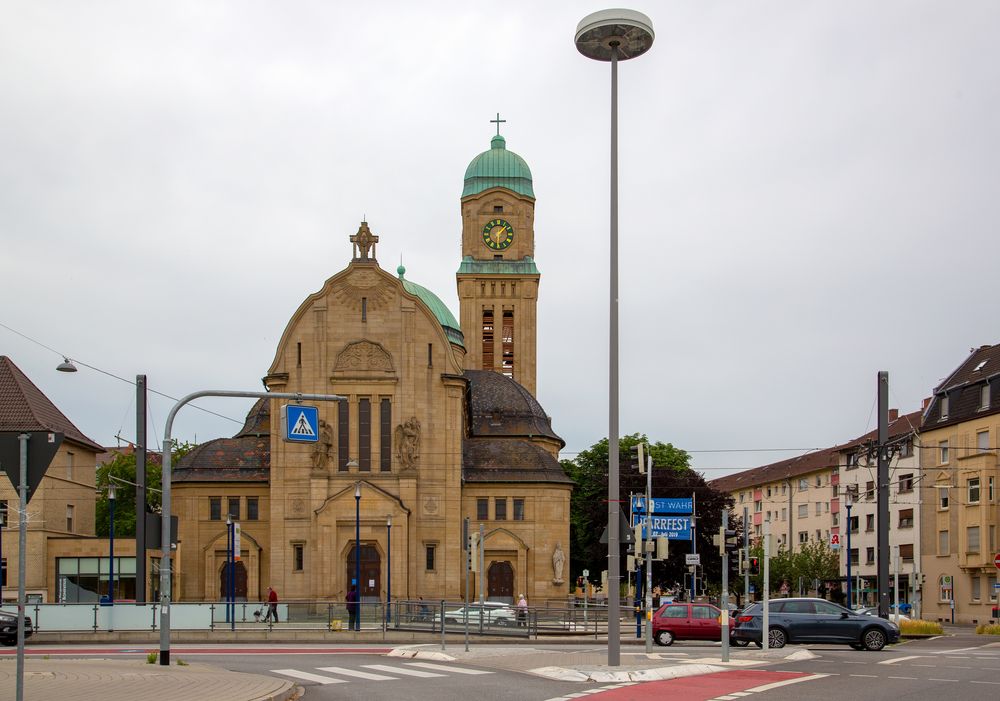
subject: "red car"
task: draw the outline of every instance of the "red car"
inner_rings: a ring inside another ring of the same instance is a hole
[[[677,640],[698,640],[721,641],[721,619],[722,611],[713,605],[702,603],[669,603],[661,606],[653,615],[653,636],[656,643],[667,647]],[[731,635],[735,625],[732,615],[729,619],[729,633],[731,643],[744,647],[747,642],[734,640]]]

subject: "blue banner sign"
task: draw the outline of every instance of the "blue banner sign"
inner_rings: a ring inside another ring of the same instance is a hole
[[[691,514],[693,511],[693,498],[653,498],[653,514]],[[640,496],[632,496],[632,511],[636,513],[645,513],[645,498]]]
[[[691,516],[662,516],[655,515],[651,516],[652,524],[652,537],[665,537],[671,540],[691,540]],[[643,527],[643,538],[646,538],[646,530],[645,517],[633,513],[632,528],[641,523]]]

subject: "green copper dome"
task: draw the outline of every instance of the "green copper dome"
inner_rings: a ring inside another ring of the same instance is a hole
[[[474,195],[494,187],[503,187],[525,196],[534,198],[531,172],[524,159],[513,152],[506,149],[504,137],[498,134],[492,138],[490,150],[482,153],[472,160],[466,171],[462,197]]]
[[[397,269],[398,276],[405,290],[409,293],[417,297],[429,308],[443,328],[450,342],[456,343],[464,348],[464,337],[457,321],[445,304],[433,293],[429,290],[404,278],[405,267],[401,264]]]

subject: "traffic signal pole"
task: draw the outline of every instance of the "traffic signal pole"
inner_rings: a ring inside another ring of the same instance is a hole
[[[745,604],[749,602],[750,598],[749,581],[750,574],[749,571],[749,521],[748,523],[749,515],[748,507],[744,505],[743,514],[744,548],[744,600]]]
[[[652,489],[652,456],[646,455],[646,473],[647,477],[646,496],[646,536],[642,543],[645,550],[646,576],[646,584],[645,607],[646,611],[645,632],[645,652],[652,653],[652,543],[652,517],[653,505],[651,493]]]
[[[729,555],[725,540],[728,529],[728,519],[729,515],[728,508],[722,508],[722,532],[723,536],[722,559],[722,583],[721,606],[722,610],[721,619],[721,641],[722,647],[721,662],[729,662],[729,596],[728,585]]]

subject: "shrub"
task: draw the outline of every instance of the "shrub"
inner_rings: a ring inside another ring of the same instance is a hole
[[[148,653],[146,658],[148,664],[155,664],[157,660],[158,656],[158,652],[154,651]]]
[[[901,634],[905,635],[909,634],[930,635],[943,633],[943,629],[941,624],[937,622],[922,620],[911,620],[900,621],[899,625]]]
[[[976,631],[977,634],[995,635],[1000,635],[1000,624],[981,624],[977,626]]]

